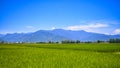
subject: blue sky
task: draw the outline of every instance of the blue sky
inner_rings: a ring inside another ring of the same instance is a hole
[[[3,34],[10,33],[14,33],[19,32],[17,33],[26,32],[33,32],[39,30],[48,30],[57,29],[76,30],[84,30],[90,32],[102,33],[107,34],[120,34],[120,0],[0,0],[0,33]]]

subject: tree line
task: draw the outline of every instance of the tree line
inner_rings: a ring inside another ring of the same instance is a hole
[[[107,43],[105,42],[110,43],[120,43],[120,38],[115,38],[117,39],[110,39],[107,41],[98,40],[96,41],[84,41],[84,42],[79,40],[73,41],[75,40],[65,40],[58,42],[51,41],[45,42],[12,42],[15,43],[35,43],[39,44],[40,43],[58,43],[56,44],[60,43],[67,44],[65,43],[70,43],[70,44],[74,43],[78,44],[76,43]],[[12,43],[10,42],[6,42],[2,40],[0,40],[1,45],[3,43]]]

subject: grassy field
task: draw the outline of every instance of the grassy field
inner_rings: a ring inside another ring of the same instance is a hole
[[[120,68],[120,44],[114,43],[115,44],[103,43],[96,44],[98,43],[94,43],[86,44],[82,43],[80,44],[0,44],[0,68]]]

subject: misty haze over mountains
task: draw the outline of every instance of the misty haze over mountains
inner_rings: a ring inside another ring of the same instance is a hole
[[[77,31],[67,30],[59,29],[56,29],[52,30],[40,30],[35,32],[29,33],[18,33],[8,34],[4,35],[0,34],[0,39],[1,41],[12,42],[43,42],[54,41],[52,42],[67,40],[73,40],[88,41],[94,41],[101,40],[106,41],[112,38],[120,38],[120,35],[108,35],[96,33],[88,32],[81,30]]]

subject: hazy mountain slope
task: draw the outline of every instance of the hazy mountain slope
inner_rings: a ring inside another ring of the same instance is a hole
[[[8,42],[40,42],[55,41],[70,40],[74,40],[87,41],[91,41],[104,40],[108,40],[112,38],[120,38],[120,35],[108,35],[95,33],[87,32],[82,30],[78,31],[65,30],[61,29],[57,29],[53,30],[41,30],[31,33],[21,33],[7,34],[3,36],[2,34],[0,38],[0,39]]]
[[[43,30],[42,30],[32,33],[20,34],[16,33],[12,34],[8,34],[2,37],[1,37],[4,41],[11,42],[41,42],[54,41],[58,41],[67,40],[67,38],[60,36],[58,36]]]
[[[26,38],[25,42],[41,42],[54,41],[59,41],[66,40],[66,38],[61,36],[55,35],[43,30],[42,30],[35,32],[31,34],[25,36]]]
[[[111,37],[108,35],[101,34],[88,32],[82,30],[78,31],[65,30],[59,29],[57,29],[50,32],[53,33],[53,34],[63,36],[71,39],[74,40],[88,41],[92,41],[101,40],[107,40]]]

